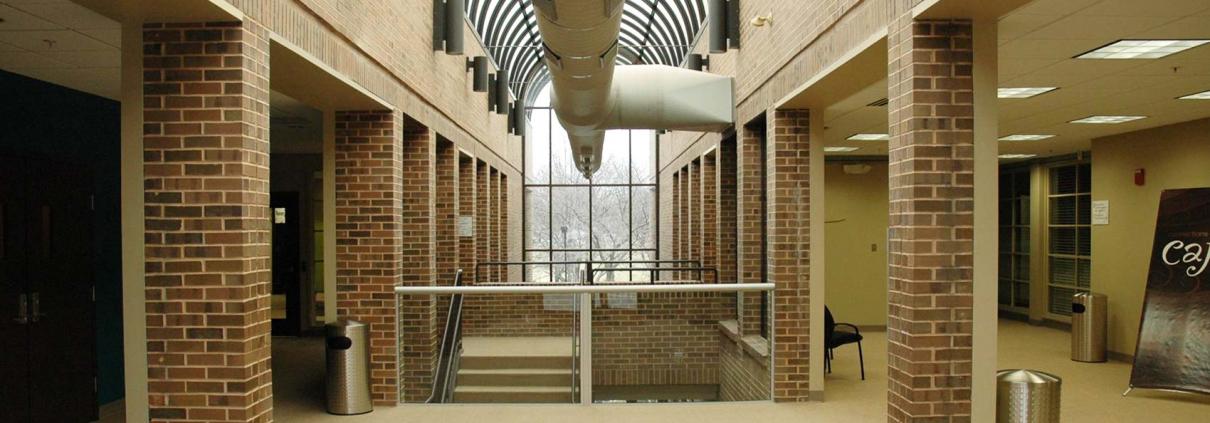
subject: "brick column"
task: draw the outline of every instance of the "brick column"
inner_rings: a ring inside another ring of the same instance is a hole
[[[757,283],[765,281],[764,255],[765,251],[765,208],[764,163],[765,128],[762,121],[760,126],[745,126],[738,141],[736,162],[738,166],[737,192],[738,210],[736,225],[738,231],[737,258],[738,281],[742,283]],[[745,334],[760,334],[760,304],[762,293],[746,293],[744,297],[741,319],[741,332]]]
[[[337,284],[337,313],[338,317],[360,321],[369,325],[370,333],[372,390],[374,402],[380,404],[393,404],[398,401],[397,312],[393,288],[401,284],[401,274],[398,263],[402,256],[401,209],[401,171],[400,118],[391,111],[337,112],[335,142],[336,146]]]
[[[712,151],[702,157],[701,178],[701,205],[700,209],[701,217],[701,227],[702,263],[704,267],[718,267],[717,243],[718,227],[717,156],[717,151]],[[714,275],[709,273],[702,273],[703,282],[712,283],[718,283]]]
[[[691,176],[689,170],[689,165],[685,165],[680,172],[681,176],[678,188],[680,201],[678,208],[680,212],[680,221],[679,225],[680,239],[680,255],[678,258],[682,260],[687,260],[692,259],[689,246],[691,231],[689,189]],[[678,272],[675,279],[684,279],[688,277],[684,272]]]
[[[501,241],[500,246],[500,257],[501,261],[511,261],[510,251],[511,247],[509,239],[510,226],[509,199],[509,184],[507,175],[501,172],[500,181],[500,227],[502,228],[500,232]],[[501,277],[501,281],[514,281],[520,280],[509,275],[515,275],[519,276],[522,269],[519,267],[511,266],[502,270]]]
[[[186,24],[145,24],[144,29],[144,145],[146,309],[150,419],[157,422],[272,422],[270,322],[269,142],[268,138],[269,44],[267,31],[254,21]]]
[[[436,172],[436,182],[435,215],[434,224],[436,228],[435,250],[441,254],[436,254],[435,281],[437,285],[448,286],[453,285],[456,272],[459,267],[460,255],[460,245],[456,231],[459,208],[458,194],[459,188],[458,150],[451,141],[439,139],[437,147],[435,168]],[[439,296],[436,311],[438,340],[444,333],[445,319],[449,301],[449,295]]]
[[[773,316],[774,358],[774,400],[781,402],[807,401],[809,397],[809,242],[809,113],[805,110],[776,110],[768,117],[769,135],[766,154],[767,218],[767,278],[776,285],[770,310]]]
[[[398,266],[402,274],[401,284],[405,286],[432,286],[436,284],[436,255],[437,223],[436,218],[436,134],[417,122],[409,120],[403,127],[401,163],[402,173],[402,252]],[[433,375],[438,358],[439,340],[439,324],[435,296],[408,296],[399,298],[400,334],[398,339],[401,387],[397,402],[422,403],[431,395]]]
[[[476,175],[475,160],[471,157],[460,154],[458,160],[458,188],[457,192],[458,204],[458,215],[475,217],[476,181]],[[463,280],[465,284],[470,284],[474,275],[474,267],[477,257],[477,248],[476,237],[472,235],[466,237],[458,236],[458,266],[463,269]]]
[[[687,198],[688,224],[688,234],[686,238],[688,246],[687,250],[689,259],[701,261],[702,241],[701,185],[702,181],[701,159],[697,158],[689,164],[689,172]],[[698,278],[698,272],[688,272],[686,278]]]
[[[737,219],[737,188],[736,145],[733,139],[721,141],[719,148],[719,157],[717,181],[719,193],[719,214],[717,222],[717,236],[719,276],[721,283],[732,283],[737,281],[737,244],[738,240]]]
[[[489,254],[492,261],[499,262],[503,261],[501,252],[503,245],[501,240],[503,231],[501,224],[503,214],[501,207],[501,187],[500,172],[494,168],[490,168],[490,183],[491,185],[489,201],[489,210],[491,233],[491,241]],[[501,282],[505,268],[496,266],[491,268],[491,280],[494,282]]]
[[[489,167],[484,161],[477,161],[476,168],[476,191],[475,208],[476,212],[474,225],[475,227],[476,251],[477,263],[490,262],[490,245],[491,241],[490,230],[489,198],[491,193]],[[479,281],[486,282],[490,281],[491,268],[481,268],[483,275],[474,275]]]
[[[890,25],[888,42],[890,66],[889,87],[890,234],[889,259],[888,376],[890,380],[888,421],[896,422],[917,421],[970,421],[971,383],[974,161],[972,54],[972,25],[965,21],[913,21],[907,12]]]
[[[681,258],[680,247],[680,206],[679,208],[680,194],[679,189],[681,174],[678,169],[671,177],[671,184],[669,188],[671,201],[669,209],[672,216],[670,220],[671,227],[669,231],[670,235],[671,254],[667,259],[677,260]],[[657,279],[666,275],[658,274]]]

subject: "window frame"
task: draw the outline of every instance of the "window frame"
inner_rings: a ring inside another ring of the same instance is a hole
[[[522,195],[523,256],[527,262],[533,253],[549,256],[552,261],[566,261],[554,258],[561,254],[564,258],[570,254],[585,256],[588,261],[597,261],[594,257],[599,253],[615,253],[626,252],[632,261],[636,254],[649,254],[652,260],[660,260],[660,205],[658,132],[652,134],[651,148],[652,166],[651,182],[635,182],[635,130],[627,130],[626,165],[626,182],[598,183],[591,179],[584,183],[556,183],[553,170],[555,151],[552,134],[555,130],[556,120],[552,106],[526,106],[526,114],[538,111],[549,113],[545,135],[547,164],[545,181],[533,182],[530,173],[530,146],[539,131],[527,130],[522,142],[523,196]],[[627,248],[600,248],[593,245],[594,219],[593,204],[597,188],[627,188],[626,223]],[[557,248],[555,222],[553,210],[555,188],[585,188],[588,192],[588,203],[586,209],[588,238],[586,247]],[[531,188],[544,188],[547,198],[546,207],[552,208],[546,214],[549,237],[545,247],[531,247],[530,216],[531,201],[529,194]],[[636,247],[634,230],[635,194],[641,190],[650,190],[652,194],[652,244],[648,247]],[[579,283],[579,281],[556,281],[554,276],[557,265],[546,265],[550,281],[540,283]],[[531,266],[523,266],[523,280],[531,281]],[[631,281],[636,275],[646,272],[631,272]]]

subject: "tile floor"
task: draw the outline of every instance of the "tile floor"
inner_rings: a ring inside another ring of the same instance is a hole
[[[750,421],[759,422],[883,422],[886,404],[885,333],[867,333],[865,348],[867,380],[860,381],[855,347],[849,346],[837,350],[834,371],[826,381],[826,399],[823,403],[777,404],[767,402],[733,403],[600,405],[406,405],[382,407],[364,416],[340,417],[327,415],[323,409],[323,349],[320,340],[304,338],[274,338],[275,421],[291,423],[331,422],[365,423],[370,422],[455,422],[488,421],[495,423],[526,422],[638,422],[666,423],[681,422],[701,423]],[[1127,397],[1120,396],[1129,378],[1131,363],[1115,362],[1091,364],[1074,362],[1069,359],[1069,335],[1063,331],[1004,320],[1000,323],[999,368],[1032,368],[1056,374],[1063,378],[1062,422],[1067,423],[1134,422],[1149,421],[1167,423],[1210,422],[1210,397],[1178,393],[1137,390]]]

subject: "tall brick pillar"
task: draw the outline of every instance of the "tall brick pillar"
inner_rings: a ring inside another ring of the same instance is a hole
[[[974,139],[972,61],[972,25],[966,21],[915,21],[905,12],[889,28],[889,117],[890,205],[888,353],[889,421],[971,421],[972,277],[973,273]]]
[[[764,256],[765,252],[765,203],[764,168],[765,134],[766,130],[763,122],[757,126],[745,126],[738,141],[736,162],[738,167],[737,192],[737,210],[736,223],[738,232],[737,255],[737,278],[740,283],[756,283],[765,282]],[[741,323],[741,331],[745,334],[760,334],[760,315],[761,293],[746,293],[742,304]]]
[[[717,268],[718,264],[718,251],[717,242],[718,226],[717,155],[717,151],[712,151],[702,157],[701,178],[701,199],[700,203],[701,227],[702,262],[703,266]],[[708,283],[718,283],[713,274],[704,273],[701,278]]]
[[[144,144],[146,309],[150,419],[157,422],[272,422],[270,321],[269,142],[269,43],[267,30],[251,20],[244,22],[144,25]]]
[[[454,144],[448,140],[438,139],[435,168],[436,173],[435,208],[435,250],[441,254],[435,254],[435,281],[437,285],[446,286],[453,285],[456,272],[459,267],[460,255],[460,245],[457,235],[457,217],[459,210],[458,192],[459,188],[459,153]],[[439,296],[436,311],[438,340],[443,334],[450,296]]]
[[[491,233],[491,241],[489,255],[491,261],[498,262],[502,262],[502,233],[501,222],[503,214],[501,207],[501,185],[500,172],[494,168],[490,168],[490,177],[489,214]],[[501,281],[505,268],[498,266],[491,267],[491,282],[497,282]]]
[[[766,152],[767,240],[767,278],[776,285],[770,309],[773,315],[774,359],[774,400],[788,402],[809,400],[809,255],[809,161],[810,155],[809,112],[805,110],[777,110],[770,113],[767,120],[769,137]]]
[[[680,246],[680,228],[681,224],[680,201],[680,183],[682,177],[679,169],[672,175],[671,194],[671,212],[672,216],[671,221],[671,259],[678,260],[682,258]],[[657,276],[661,278],[667,275],[662,274]]]
[[[401,284],[405,286],[436,286],[437,240],[436,200],[437,182],[436,134],[417,122],[409,120],[404,124],[402,140],[402,253],[399,266],[402,273]],[[435,296],[408,296],[399,298],[400,334],[399,333],[401,393],[399,400],[409,403],[422,403],[431,395],[433,375],[438,358],[439,340],[439,324]]]
[[[490,203],[489,199],[491,194],[489,166],[479,159],[476,163],[476,192],[475,207],[476,213],[474,225],[475,229],[477,263],[490,262],[491,229],[490,220]],[[477,281],[484,282],[490,281],[491,268],[480,267],[478,271],[484,274],[474,274]]]
[[[336,154],[337,282],[337,314],[339,318],[356,320],[370,325],[372,395],[374,402],[380,404],[395,404],[399,399],[396,301],[393,289],[401,283],[402,234],[401,229],[402,209],[400,117],[391,111],[337,112],[335,142]]]
[[[727,139],[720,143],[717,181],[719,194],[719,214],[717,224],[717,235],[719,278],[722,283],[732,283],[737,281],[737,247],[738,239],[737,214],[738,210],[737,197],[738,187],[736,159],[736,144],[734,139]]]
[[[688,259],[701,261],[702,241],[702,232],[701,194],[702,178],[701,161],[700,157],[689,163],[689,172],[687,197],[688,223],[688,235],[686,240],[688,244]],[[686,277],[698,278],[698,272],[691,272]]]
[[[688,260],[692,259],[690,248],[691,227],[690,214],[691,209],[689,195],[689,191],[691,175],[689,169],[689,165],[685,165],[680,172],[681,176],[680,183],[678,187],[680,202],[677,206],[680,212],[679,232],[680,244],[680,254],[679,259],[684,260]],[[680,271],[675,278],[679,279],[685,279],[690,276]]]
[[[511,261],[510,250],[511,246],[509,240],[510,221],[509,206],[509,183],[507,175],[501,172],[500,177],[500,225],[501,229],[500,234],[500,261]],[[519,281],[509,275],[519,275],[522,269],[519,267],[512,266],[502,269],[501,281]]]
[[[468,216],[473,218],[476,213],[475,207],[476,191],[476,173],[475,160],[468,156],[459,154],[457,173],[458,177],[457,196],[459,216]],[[476,236],[458,236],[458,265],[463,271],[464,283],[469,285],[474,275],[474,265],[477,259],[477,249]]]

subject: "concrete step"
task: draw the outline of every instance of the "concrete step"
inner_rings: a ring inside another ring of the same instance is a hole
[[[454,402],[459,403],[569,403],[573,400],[570,387],[516,387],[478,386],[465,386],[460,384],[455,390],[454,397]]]
[[[457,380],[458,386],[533,386],[566,387],[570,386],[572,379],[572,373],[570,368],[560,369],[464,369],[459,370]]]
[[[572,357],[568,356],[559,357],[555,356],[502,357],[498,356],[469,356],[464,353],[460,359],[459,369],[482,370],[521,369],[570,369],[572,362]]]

